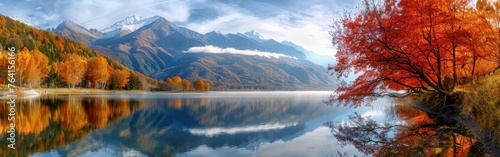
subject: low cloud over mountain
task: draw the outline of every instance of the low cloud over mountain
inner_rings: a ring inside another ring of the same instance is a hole
[[[225,53],[230,54],[244,55],[253,56],[258,56],[270,58],[272,57],[275,58],[285,57],[298,59],[295,57],[293,57],[282,54],[276,53],[257,51],[259,50],[241,50],[233,48],[222,48],[211,45],[207,45],[209,46],[195,47],[189,48],[188,50],[183,52],[190,53],[210,53],[221,54]]]
[[[66,21],[53,30],[57,34],[85,43],[98,52],[106,55],[137,71],[163,81],[166,77],[178,76],[192,80],[203,78],[212,83],[214,88],[223,89],[285,89],[289,90],[298,89],[331,89],[335,81],[327,74],[325,66],[316,64],[306,54],[305,49],[301,49],[298,45],[291,43],[283,44],[271,38],[266,39],[255,31],[233,34],[226,34],[218,32],[211,32],[204,34],[179,26],[164,18],[157,16],[150,18],[140,18],[136,16],[132,16],[112,25],[107,32],[116,32],[110,36],[93,29],[89,30],[70,21]]]

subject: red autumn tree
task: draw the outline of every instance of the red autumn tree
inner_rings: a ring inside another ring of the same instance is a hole
[[[359,106],[362,102],[373,99],[373,96],[381,96],[390,94],[394,90],[399,91],[404,90],[407,94],[423,92],[434,93],[442,95],[452,95],[456,86],[467,82],[476,77],[492,71],[498,66],[498,62],[489,59],[494,52],[490,51],[484,29],[492,27],[490,23],[474,9],[468,0],[394,0],[374,1],[364,0],[364,8],[354,14],[347,14],[335,22],[331,34],[333,43],[338,49],[336,56],[338,63],[328,68],[335,71],[339,77],[356,73],[360,75],[353,83],[340,85],[328,103],[333,104],[338,101],[343,105],[353,102],[355,106]]]

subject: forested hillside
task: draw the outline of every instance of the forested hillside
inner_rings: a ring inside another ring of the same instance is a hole
[[[139,89],[147,87],[147,84],[154,84],[156,80],[148,78],[140,73],[130,70],[118,62],[100,54],[81,43],[77,42],[58,36],[51,32],[45,31],[31,27],[27,25],[4,16],[0,14],[0,48],[2,52],[0,56],[0,82],[6,83],[9,78],[7,68],[10,64],[10,60],[15,60],[15,85],[30,88],[41,86],[52,87],[86,87],[106,89],[109,88],[132,89]],[[15,48],[15,59],[10,56],[6,49],[14,50],[11,48]]]

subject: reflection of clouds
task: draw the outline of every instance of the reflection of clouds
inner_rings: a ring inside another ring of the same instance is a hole
[[[281,140],[270,143],[268,142],[263,143],[262,145],[255,150],[251,150],[233,147],[229,147],[225,146],[220,148],[215,149],[208,147],[205,145],[200,146],[186,153],[178,154],[178,156],[327,156],[331,154],[337,154],[336,152],[337,150],[342,153],[346,152],[351,156],[355,155],[362,156],[353,146],[346,146],[342,148],[334,138],[326,127],[320,127],[315,129],[289,141],[283,141]]]
[[[107,145],[96,139],[92,138],[88,138],[86,142],[72,143],[73,147],[63,146],[58,149],[72,149],[66,153],[62,153],[55,151],[49,151],[40,153],[32,154],[31,157],[51,157],[58,156],[56,157],[65,156],[91,157],[116,157],[120,156],[127,157],[146,157],[148,156],[137,150],[129,148],[116,146],[117,145]]]
[[[195,135],[212,136],[223,134],[233,134],[251,132],[256,132],[272,130],[281,129],[292,126],[296,126],[297,124],[298,123],[284,124],[275,123],[273,124],[255,125],[240,127],[233,127],[229,128],[219,127],[214,128],[194,129],[188,129],[189,132]]]

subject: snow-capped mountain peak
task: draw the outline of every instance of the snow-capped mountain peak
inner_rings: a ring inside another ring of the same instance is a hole
[[[31,23],[33,22],[29,22],[32,20],[29,20],[29,21],[17,16],[10,16],[8,17],[14,20],[18,21],[27,25],[33,27],[40,29],[40,27],[34,24]]]
[[[243,34],[249,38],[254,39],[258,41],[265,39],[257,32],[253,30],[252,30],[244,33]]]
[[[101,30],[103,34],[103,38],[107,38],[121,36],[135,31],[142,27],[151,23],[160,18],[160,16],[156,16],[145,18],[141,16],[138,16],[134,15],[128,17],[123,20],[116,23],[112,25],[111,26]]]

